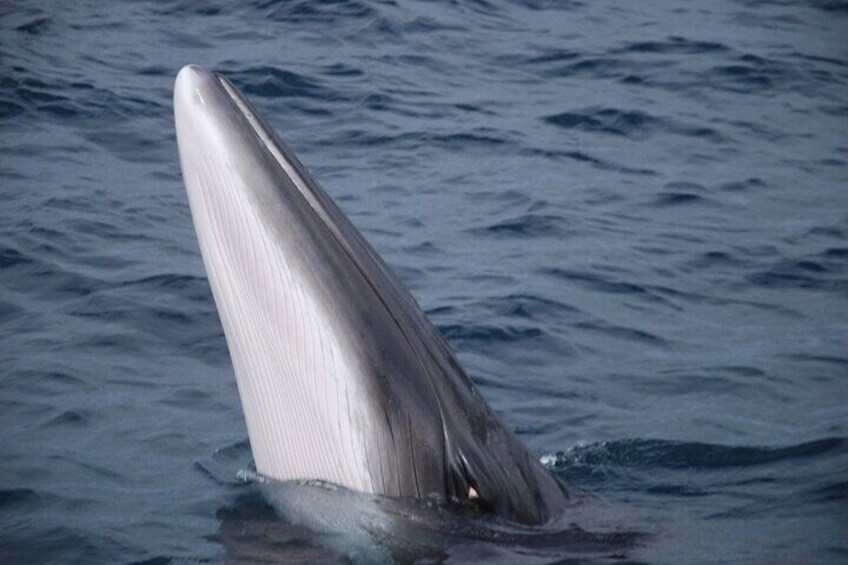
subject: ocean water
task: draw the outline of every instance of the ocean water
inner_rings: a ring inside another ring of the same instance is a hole
[[[828,0],[607,1],[483,0],[426,1],[256,0],[245,2],[9,2],[0,12],[0,563],[352,562],[385,559],[439,562],[842,563],[848,557],[848,3]],[[374,525],[397,512],[382,502],[306,486],[306,493],[272,492],[251,477],[250,450],[226,345],[199,255],[177,161],[171,102],[175,72],[192,62],[220,71],[243,91],[411,289],[457,352],[481,392],[533,451],[577,493],[574,507],[554,525],[526,531],[474,517],[436,516],[427,532]],[[321,523],[315,516],[368,516],[365,525]],[[285,507],[313,511],[310,520],[285,511]]]

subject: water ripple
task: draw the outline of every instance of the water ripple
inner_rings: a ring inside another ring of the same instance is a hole
[[[345,559],[322,535],[283,522],[236,473],[251,466],[249,444],[226,343],[200,259],[176,156],[172,109],[173,78],[183,63],[196,62],[226,74],[281,134],[412,289],[501,417],[576,488],[569,521],[627,531],[647,523],[667,532],[620,559],[649,562],[713,562],[717,546],[728,559],[835,561],[846,553],[842,530],[845,482],[848,238],[845,2],[753,1],[705,4],[503,0],[398,3],[355,0],[251,0],[239,3],[168,0],[154,3],[8,3],[0,9],[0,146],[0,272],[0,397],[4,470],[0,487],[0,562],[216,562],[231,542],[254,561],[256,544],[282,560]],[[566,548],[555,557],[468,538],[462,547],[440,547],[439,559],[575,561]],[[239,537],[243,525],[256,536]]]

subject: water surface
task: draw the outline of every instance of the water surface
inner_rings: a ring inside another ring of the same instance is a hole
[[[220,561],[229,555],[250,562],[356,559],[326,535],[274,512],[272,496],[235,474],[250,467],[250,451],[228,354],[194,236],[177,160],[171,105],[172,84],[179,67],[192,61],[224,73],[250,98],[411,289],[457,352],[484,396],[538,456],[579,493],[581,502],[557,530],[573,537],[540,543],[500,543],[462,531],[426,558],[453,561],[829,562],[848,560],[848,53],[846,4],[837,1],[565,2],[526,0],[378,2],[305,0],[239,2],[13,2],[0,8],[0,422],[0,562],[173,563]],[[647,534],[632,543],[592,538],[587,551],[579,532]]]

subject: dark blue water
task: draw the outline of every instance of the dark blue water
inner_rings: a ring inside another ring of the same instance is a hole
[[[172,82],[179,67],[191,61],[218,70],[243,90],[410,287],[457,352],[485,397],[533,450],[578,493],[579,502],[552,533],[494,536],[463,528],[435,541],[370,539],[396,559],[507,562],[846,562],[848,553],[848,5],[840,1],[586,2],[479,0],[387,2],[306,0],[282,2],[12,2],[0,10],[0,563],[94,563],[301,562],[359,560],[329,534],[285,517],[261,486],[236,475],[250,468],[250,452],[228,354],[194,236],[177,160],[171,105]]]

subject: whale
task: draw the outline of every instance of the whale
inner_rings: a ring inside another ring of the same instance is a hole
[[[570,498],[569,488],[552,475],[490,408],[437,328],[430,322],[410,292],[303,165],[228,79],[193,64],[180,69],[174,87],[174,115],[180,165],[199,247],[230,354],[257,475],[273,481],[317,481],[381,497],[430,500],[493,515],[518,524],[542,524],[563,513]]]

